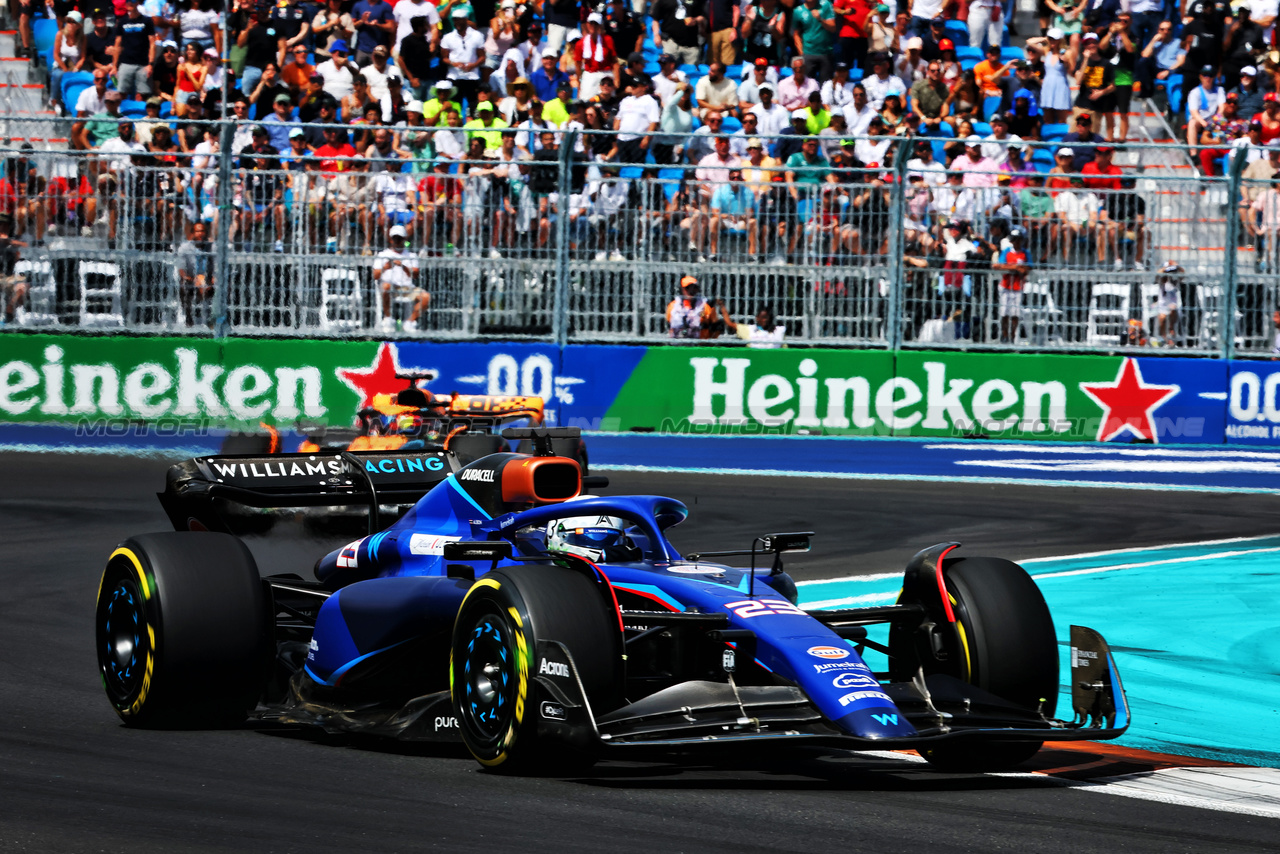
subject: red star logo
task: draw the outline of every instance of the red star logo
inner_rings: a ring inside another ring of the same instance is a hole
[[[1137,438],[1159,442],[1152,415],[1155,410],[1181,389],[1179,385],[1160,385],[1144,383],[1137,360],[1133,358],[1125,358],[1117,374],[1115,382],[1094,384],[1080,383],[1080,388],[1105,411],[1096,439],[1100,441],[1110,441],[1127,430]]]
[[[372,407],[375,394],[396,392],[407,387],[408,381],[395,377],[400,368],[395,347],[389,343],[382,343],[372,366],[362,369],[348,369],[340,368],[335,371],[339,378],[362,398],[358,408]]]

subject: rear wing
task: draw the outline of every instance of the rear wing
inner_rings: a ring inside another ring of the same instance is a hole
[[[417,452],[343,452],[320,454],[227,455],[196,458],[171,466],[166,475],[166,488],[158,497],[175,530],[203,530],[232,532],[224,511],[225,501],[256,508],[315,507],[366,504],[370,511],[370,531],[380,530],[379,505],[412,504],[459,468],[456,457],[446,450],[425,450]]]

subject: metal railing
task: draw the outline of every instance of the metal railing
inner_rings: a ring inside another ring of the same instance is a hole
[[[254,335],[405,336],[635,342],[737,340],[723,333],[722,312],[742,322],[769,305],[792,345],[968,347],[1105,352],[1162,344],[1172,352],[1223,355],[1270,354],[1276,330],[1270,316],[1280,297],[1280,187],[1243,177],[1246,161],[1265,152],[1240,150],[1221,177],[1149,175],[1127,167],[1119,177],[1081,174],[1069,160],[1053,171],[965,172],[963,158],[951,170],[914,159],[913,139],[818,137],[818,151],[854,153],[861,162],[805,158],[803,136],[761,138],[765,152],[801,156],[789,164],[747,153],[747,138],[730,134],[728,156],[717,161],[714,137],[655,138],[663,164],[617,162],[639,150],[624,136],[602,132],[558,133],[546,153],[529,133],[455,159],[431,154],[449,147],[433,128],[394,127],[384,156],[374,127],[344,127],[370,145],[371,156],[160,151],[142,154],[0,149],[6,175],[0,197],[14,217],[10,235],[26,244],[10,254],[3,298],[10,328],[118,328],[141,332]],[[692,327],[668,316],[684,276],[696,277],[709,308]],[[236,148],[253,137],[229,123],[210,123],[209,144]],[[1063,143],[1021,143],[1026,161],[1053,155]],[[1001,253],[1023,252],[1029,269],[1002,269]],[[928,140],[939,152],[962,141]],[[405,230],[404,246],[393,245],[392,228]],[[1118,146],[1117,163],[1139,146]],[[466,146],[467,132],[458,128],[453,143]],[[1014,246],[1011,228],[1026,235]]]

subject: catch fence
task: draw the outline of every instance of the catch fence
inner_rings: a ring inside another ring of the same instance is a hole
[[[1239,147],[1218,178],[1140,166],[1145,145],[1116,146],[1117,175],[1094,172],[1091,147],[1032,142],[985,141],[983,157],[944,162],[964,141],[925,138],[927,154],[902,137],[768,136],[654,135],[651,147],[612,132],[582,130],[543,138],[527,129],[490,135],[462,129],[346,127],[358,151],[257,150],[249,127],[138,119],[147,136],[177,138],[176,150],[76,152],[43,144],[24,152],[15,139],[0,150],[5,170],[0,196],[15,245],[4,287],[6,328],[121,329],[144,333],[526,339],[591,342],[735,341],[723,321],[749,322],[768,305],[793,345],[1112,351],[1163,345],[1174,352],[1230,356],[1271,353],[1280,288],[1280,185],[1245,167],[1268,150]],[[680,304],[680,282],[694,276],[705,303]],[[993,173],[975,163],[1006,159],[1015,148],[1013,169]]]

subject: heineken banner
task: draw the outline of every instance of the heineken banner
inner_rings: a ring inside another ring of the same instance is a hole
[[[111,336],[7,335],[0,339],[0,422],[73,425],[92,431],[116,423],[223,428],[266,423],[285,428],[349,424],[374,395],[405,387],[396,372],[434,370],[433,392],[541,395],[546,401],[549,422],[591,430],[716,435],[859,435],[1213,444],[1240,442],[1280,444],[1280,366],[1269,362],[1224,362],[1210,359],[816,349],[755,350],[729,347],[619,346],[453,343],[230,339],[222,341]]]

